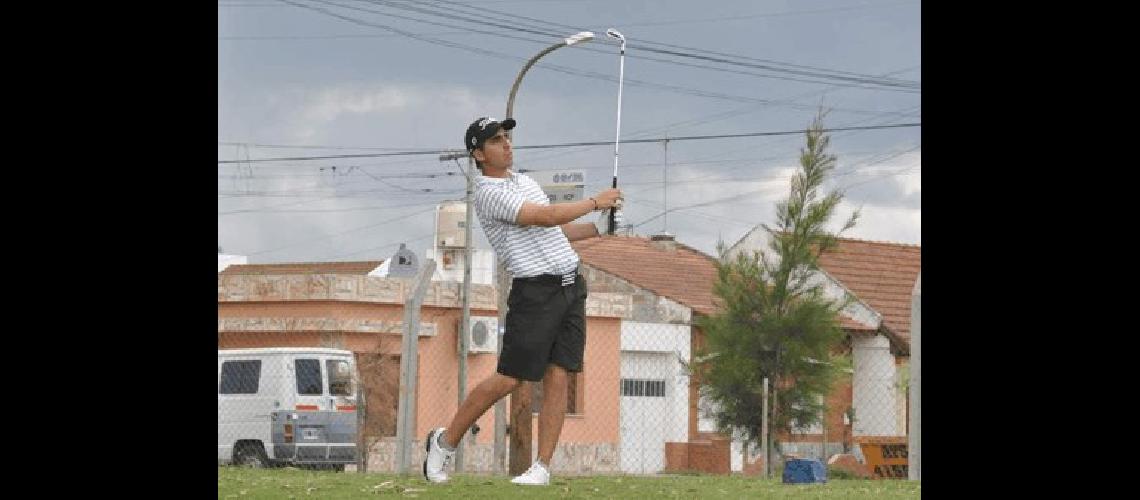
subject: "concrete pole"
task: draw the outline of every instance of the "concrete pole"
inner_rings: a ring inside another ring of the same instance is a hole
[[[912,295],[911,324],[910,396],[909,434],[908,445],[908,480],[921,480],[921,340],[920,317],[921,308],[920,289],[921,273],[918,274]]]
[[[398,474],[407,474],[409,470],[409,463],[416,427],[415,423],[416,387],[418,376],[418,339],[420,327],[420,309],[422,302],[436,265],[434,259],[427,259],[424,265],[418,272],[412,283],[412,288],[405,301],[400,369],[400,380],[397,423],[397,434],[398,446],[396,466]]]

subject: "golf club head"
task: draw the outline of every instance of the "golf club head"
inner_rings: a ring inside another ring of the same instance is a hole
[[[624,36],[618,31],[612,28],[606,30],[606,36],[620,40],[623,44],[625,41]]]
[[[565,42],[567,46],[571,46],[578,43],[591,40],[595,38],[595,33],[587,31],[583,31],[569,37],[565,38]]]

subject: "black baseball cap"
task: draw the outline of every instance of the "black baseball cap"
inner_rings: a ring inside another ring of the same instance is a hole
[[[516,125],[516,120],[509,118],[500,122],[496,118],[486,117],[481,117],[473,122],[468,128],[465,135],[464,142],[468,152],[470,152],[482,146],[486,140],[494,136],[498,132],[501,127],[504,130],[512,130]]]

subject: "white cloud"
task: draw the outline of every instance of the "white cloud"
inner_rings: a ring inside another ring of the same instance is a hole
[[[481,101],[472,89],[463,86],[390,82],[334,84],[313,88],[283,90],[267,95],[264,101],[268,115],[281,117],[268,123],[276,137],[286,137],[299,143],[324,142],[342,145],[348,135],[341,130],[352,130],[352,136],[383,137],[407,129],[407,125],[431,117],[449,116],[461,111],[464,121],[476,113]]]
[[[898,177],[898,182],[903,186],[905,194],[910,195],[916,193],[920,193],[921,189],[921,150],[899,158],[904,160],[902,165],[910,167],[916,167],[910,174]]]
[[[324,90],[309,104],[304,114],[308,117],[328,121],[334,120],[342,113],[362,114],[397,110],[408,107],[414,97],[418,97],[408,90],[395,87],[361,89],[338,87]]]
[[[878,241],[884,241],[911,244],[921,244],[921,210],[916,208],[900,207],[888,207],[873,205],[865,205],[857,207],[845,199],[839,205],[829,227],[833,230],[838,230],[856,208],[861,208],[860,216],[855,227],[844,233],[844,237]]]
[[[840,181],[842,185],[849,186],[832,222],[832,229],[838,229],[856,208],[860,209],[860,217],[856,226],[843,235],[847,237],[870,240],[912,244],[921,244],[921,150],[904,154],[881,163],[874,163],[858,168],[856,173]]]

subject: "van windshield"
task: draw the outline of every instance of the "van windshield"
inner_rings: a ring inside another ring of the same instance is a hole
[[[326,366],[329,384],[328,387],[330,395],[345,396],[351,396],[353,391],[352,382],[352,373],[350,364],[344,360],[327,360]]]

